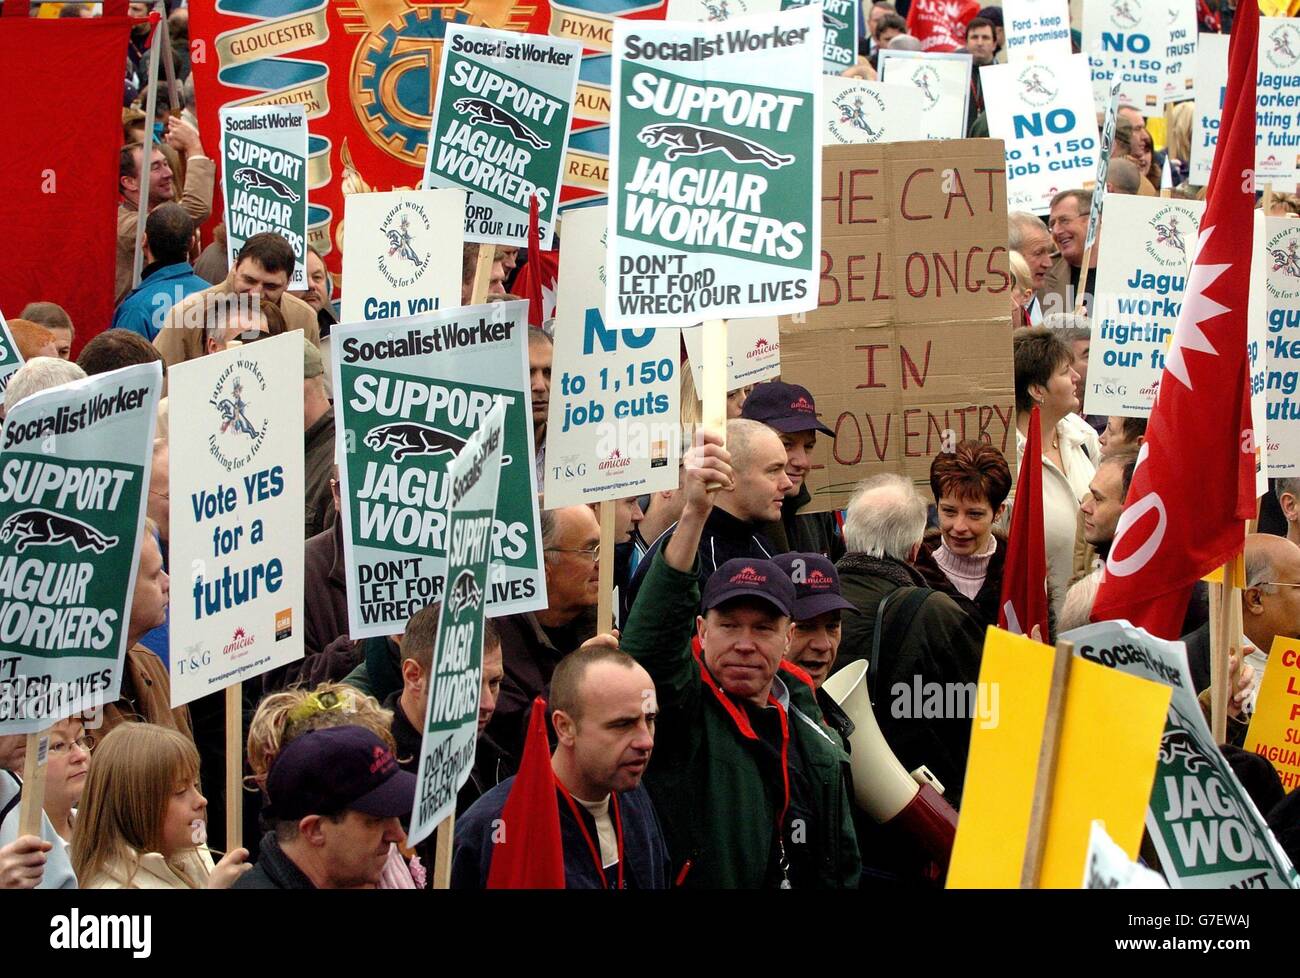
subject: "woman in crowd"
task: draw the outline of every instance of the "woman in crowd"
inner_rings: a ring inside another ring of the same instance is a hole
[[[1154,164],[1149,133],[1144,129],[1135,130],[1128,122],[1119,122],[1116,126],[1112,157],[1126,158],[1137,166],[1141,177],[1141,181],[1138,196],[1157,196],[1160,183],[1160,171],[1158,166],[1154,170],[1154,183],[1150,177]]]
[[[1009,254],[1009,265],[1012,278],[1012,291],[1011,300],[1012,326],[1017,327],[1031,325],[1029,312],[1035,293],[1031,271],[1024,257],[1017,251],[1011,250]]]
[[[98,746],[73,829],[71,851],[74,870],[82,888],[172,889],[227,888],[250,867],[243,848],[228,853],[215,867],[206,844],[206,801],[198,787],[199,757],[192,740],[177,731],[152,724],[129,722],[114,728]]]
[[[380,706],[377,700],[345,684],[326,682],[313,689],[298,687],[271,694],[260,702],[250,724],[247,745],[248,762],[253,772],[252,779],[258,789],[264,790],[267,777],[276,757],[293,740],[312,730],[348,725],[360,726],[375,733],[396,756],[396,747],[391,730],[394,714]],[[379,887],[386,889],[409,889],[421,887],[426,877],[426,869],[416,857],[409,867],[398,846],[392,845]],[[397,757],[399,764],[414,771],[419,758]]]
[[[66,846],[72,839],[73,815],[87,781],[89,771],[90,753],[94,743],[93,738],[85,732],[82,717],[74,716],[56,724],[50,729],[43,803],[45,812],[58,836]]]
[[[993,527],[1005,509],[1005,501],[1011,489],[1011,473],[1004,457],[993,445],[976,439],[957,443],[953,452],[940,452],[931,463],[930,482],[937,509],[940,538],[936,545],[928,540],[926,550],[918,558],[917,567],[942,590],[957,594],[973,607],[985,625],[996,625],[1007,542]],[[943,578],[931,572],[930,562]]]
[[[1013,337],[1018,458],[1022,465],[1032,409],[1038,407],[1041,438],[1044,530],[1051,608],[1058,618],[1072,572],[1080,503],[1095,473],[1101,450],[1096,432],[1076,412],[1080,406],[1075,391],[1078,376],[1072,366],[1073,354],[1069,346],[1049,328],[1017,329]]]

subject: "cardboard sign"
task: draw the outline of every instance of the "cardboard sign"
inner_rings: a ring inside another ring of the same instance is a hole
[[[1088,58],[1097,110],[1105,108],[1113,81],[1121,81],[1121,98],[1124,104],[1135,106],[1145,115],[1160,114],[1165,84],[1165,57],[1169,36],[1169,10],[1165,0],[1095,0],[1084,5],[1082,28],[1082,50]]]
[[[463,233],[466,241],[526,247],[531,196],[537,196],[542,249],[552,248],[562,171],[577,84],[582,46],[574,41],[452,24],[446,28],[423,184],[425,188],[463,188],[469,192]]]
[[[1003,8],[1005,43],[1008,64],[1028,61],[1053,61],[1071,56],[1072,51],[1069,6],[1067,0],[1004,0]]]
[[[222,178],[228,261],[231,268],[245,241],[258,233],[276,232],[286,239],[294,250],[295,266],[288,287],[293,290],[306,289],[308,132],[306,111],[302,105],[261,105],[240,107],[223,106],[219,113],[221,132]]]
[[[1074,661],[1066,690],[1055,777],[1049,789],[1040,888],[1078,888],[1085,871],[1092,821],[1102,819],[1128,858],[1135,858],[1141,841],[1143,820],[1155,769],[1155,755],[1170,695],[1166,686],[1114,673],[1093,663]],[[948,888],[1009,888],[1020,884],[1048,706],[1055,650],[1027,638],[989,627],[984,647],[979,679],[980,689],[996,689],[999,714],[996,723],[973,722],[959,821],[947,881]]]
[[[340,474],[350,634],[353,639],[400,633],[411,615],[443,597],[447,546],[446,509],[452,486],[446,469],[499,397],[507,401],[503,466],[493,534],[494,575],[487,597],[490,617],[545,608],[546,594],[540,539],[526,347],[527,302],[519,301],[467,307],[379,323],[338,326],[332,331],[337,453],[344,461]]]
[[[2,313],[0,313],[0,404],[3,400],[2,395],[7,386],[12,375],[22,366],[24,362]]]
[[[1159,682],[1173,689],[1145,824],[1159,856],[1163,872],[1173,888],[1293,889],[1300,879],[1216,744],[1197,700],[1182,642],[1165,642],[1123,621],[1109,621],[1078,628],[1060,637],[1075,643],[1076,656],[1109,668]]]
[[[1091,318],[1092,334],[1084,409],[1087,414],[1150,417],[1167,352],[1180,313],[1204,207],[1204,202],[1116,194],[1107,196],[1096,280],[1096,307]]]
[[[1287,17],[1261,17],[1258,38],[1258,64],[1256,106],[1256,187],[1270,181],[1275,191],[1293,193],[1300,178],[1300,29],[1300,22]]]
[[[1269,476],[1292,479],[1300,474],[1300,223],[1284,217],[1265,218],[1262,241],[1256,242],[1252,274],[1257,270],[1264,276],[1264,328],[1266,332],[1266,421]],[[1256,299],[1256,291],[1252,289],[1251,298]]]
[[[991,136],[1006,142],[1009,208],[1043,215],[1049,211],[1051,198],[1062,189],[1076,188],[1093,189],[1099,144],[1091,84],[1085,55],[1077,55],[1050,63],[992,65],[980,69]]]
[[[505,403],[499,399],[485,416],[482,424],[446,469],[453,489],[445,517],[448,530],[447,577],[451,582],[441,608],[429,675],[426,679],[427,697],[415,798],[407,844],[416,845],[455,809],[457,793],[468,779],[474,763],[482,679],[483,628],[489,584],[488,568],[505,437]]]
[[[923,127],[923,96],[916,86],[825,76],[823,80],[822,123],[821,136],[823,145],[898,142],[925,139],[927,135]]]
[[[463,227],[467,196],[464,190],[448,190],[350,194],[345,198],[344,251],[346,256],[341,315],[345,323],[397,318],[461,306],[461,276],[463,245]]]
[[[1255,706],[1243,748],[1265,757],[1277,770],[1284,789],[1289,792],[1300,786],[1300,643],[1285,636],[1275,638],[1268,659],[1268,663],[1256,694]]]
[[[169,414],[172,430],[188,436],[170,440],[169,489],[174,505],[170,542],[171,566],[188,570],[170,591],[171,701],[174,708],[303,657],[304,561],[302,519],[304,500],[303,383],[303,332],[292,331],[174,365],[170,373]]]
[[[1168,885],[1159,874],[1137,863],[1108,836],[1103,820],[1095,820],[1091,826],[1083,885],[1084,889],[1168,889]]]
[[[969,53],[917,52],[885,49],[878,53],[878,76],[880,82],[910,84],[917,88],[922,97],[921,118],[923,138],[939,140],[962,139],[967,135],[970,85],[973,59]]]
[[[821,8],[824,32],[823,71],[829,75],[839,75],[848,68],[856,64],[858,53],[858,27],[861,15],[860,0],[783,0],[781,10],[788,10],[803,6],[812,6]]]
[[[1195,69],[1198,35],[1197,0],[1167,0],[1168,39],[1165,51],[1165,74],[1162,100],[1164,104],[1189,100],[1195,98]]]
[[[93,710],[118,699],[151,470],[157,405],[164,379],[158,362],[127,367],[32,394],[8,410],[4,420],[0,474],[0,721],[0,734],[36,733],[73,714]]]
[[[817,8],[807,7],[772,15],[748,17],[728,31],[716,27],[620,20],[615,22],[611,164],[618,191],[609,195],[610,236],[606,309],[608,321],[617,328],[690,326],[708,319],[804,312],[815,304],[820,179],[821,15]]]
[[[1216,148],[1226,89],[1228,68],[1228,53],[1230,38],[1227,34],[1198,34],[1198,41],[1195,61],[1194,112],[1188,183],[1194,186],[1204,186],[1208,184]]]
[[[1001,145],[991,139],[826,148],[823,175],[819,308],[808,316],[781,319],[781,379],[808,387],[835,438],[819,438],[807,484],[813,498],[807,512],[841,508],[861,478],[883,471],[902,472],[928,493],[930,461],[946,440],[984,438],[1000,450],[1014,468],[1015,442],[1004,168]]]
[[[675,330],[614,330],[604,320],[606,208],[576,210],[564,218],[565,245],[561,252],[559,287],[547,432],[544,497],[547,509],[629,497],[678,486],[680,388],[678,371],[679,333]]]
[[[727,392],[780,376],[781,370],[779,320],[775,317],[761,317],[752,319],[732,320],[728,322],[727,337]],[[699,326],[682,330],[682,337],[696,390],[702,392],[704,383],[703,330]]]

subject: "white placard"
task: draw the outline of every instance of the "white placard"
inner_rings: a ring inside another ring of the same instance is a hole
[[[1271,181],[1276,191],[1294,192],[1300,175],[1300,22],[1291,18],[1260,18],[1256,104],[1256,185]]]
[[[924,138],[937,140],[965,138],[967,131],[972,58],[969,54],[960,52],[952,53],[901,51],[887,49],[879,52],[877,68],[880,82],[911,84],[922,94],[922,127]]]
[[[1067,0],[1004,0],[1003,7],[1004,29],[1008,64],[1026,61],[1051,61],[1070,56],[1072,52],[1069,6]]]
[[[1300,221],[1282,217],[1266,218],[1262,241],[1256,241],[1252,271],[1257,269],[1265,280],[1264,327],[1266,334],[1266,420],[1269,476],[1283,478],[1300,477]],[[1251,288],[1252,301],[1256,290]]]
[[[1199,37],[1195,62],[1194,113],[1190,154],[1188,183],[1198,187],[1208,185],[1215,153],[1227,82],[1229,35],[1202,33]]]
[[[607,208],[595,207],[571,211],[564,219],[546,448],[544,498],[547,509],[634,496],[678,486],[680,392],[678,331],[671,329],[621,330],[607,328],[604,314]]]
[[[398,318],[461,306],[461,278],[466,192],[458,189],[355,194],[345,196],[343,292],[341,318],[346,323]]]
[[[922,140],[927,137],[923,127],[923,97],[919,88],[913,85],[885,83],[829,76],[823,78],[824,92],[822,102],[823,125],[821,134],[823,145],[897,142]]]
[[[303,433],[303,333],[289,332],[174,365],[169,372],[169,417],[172,432],[186,435],[168,440],[172,510],[169,557],[178,578],[170,593],[171,693],[174,708],[303,657],[303,566],[304,448]]]
[[[1094,188],[1099,141],[1087,56],[1075,55],[1060,62],[996,65],[980,68],[990,134],[1006,144],[1009,209],[1047,214],[1053,194],[1068,188]]]
[[[1103,110],[1108,101],[1111,85],[1116,80],[1121,81],[1121,102],[1139,108],[1144,115],[1160,114],[1165,84],[1164,60],[1168,45],[1170,16],[1165,0],[1090,0],[1083,9],[1082,49],[1088,57],[1092,76],[1094,97],[1098,111]]]
[[[728,320],[728,373],[727,392],[780,376],[780,343],[777,317]],[[703,390],[703,333],[701,327],[694,327],[681,331],[697,392]]]
[[[1195,71],[1198,37],[1197,0],[1168,0],[1168,38],[1165,51],[1163,102],[1167,103],[1191,100],[1195,94]]]
[[[1204,207],[1203,202],[1108,194],[1101,234],[1087,386],[1083,406],[1085,414],[1149,417],[1169,344],[1178,319]]]

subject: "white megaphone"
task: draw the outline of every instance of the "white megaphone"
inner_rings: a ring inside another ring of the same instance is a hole
[[[956,830],[957,813],[932,783],[934,777],[923,767],[910,775],[896,757],[880,731],[867,691],[867,660],[860,660],[849,665],[826,680],[822,687],[848,716],[855,728],[849,739],[851,769],[856,803],[878,823],[894,825],[914,839],[946,871]]]

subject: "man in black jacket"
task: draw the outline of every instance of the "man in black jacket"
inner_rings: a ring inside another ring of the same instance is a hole
[[[233,885],[232,889],[354,889],[378,885],[391,845],[404,839],[399,819],[410,814],[414,804],[417,777],[399,768],[395,757],[374,733],[356,725],[310,731],[291,742],[274,760],[266,784],[273,830],[264,837],[256,865]]]
[[[818,431],[833,438],[833,432],[819,421],[813,396],[806,388],[777,380],[755,385],[742,407],[742,418],[760,422],[777,433],[787,453],[786,474],[792,484],[782,503],[780,520],[764,528],[764,535],[776,554],[790,551],[820,553],[833,561],[844,555],[845,549],[833,514],[829,512],[800,514],[812,500],[805,479],[812,467],[814,450]]]
[[[776,433],[764,424],[746,419],[734,419],[727,422],[726,449],[733,474],[733,488],[718,491],[716,501],[705,523],[697,552],[701,591],[714,571],[730,559],[768,559],[790,548],[777,549],[763,537],[765,528],[780,521],[786,495],[794,485],[786,473],[787,453]],[[628,609],[632,607],[655,555],[669,535],[666,530],[651,547],[642,559],[629,587]]]

